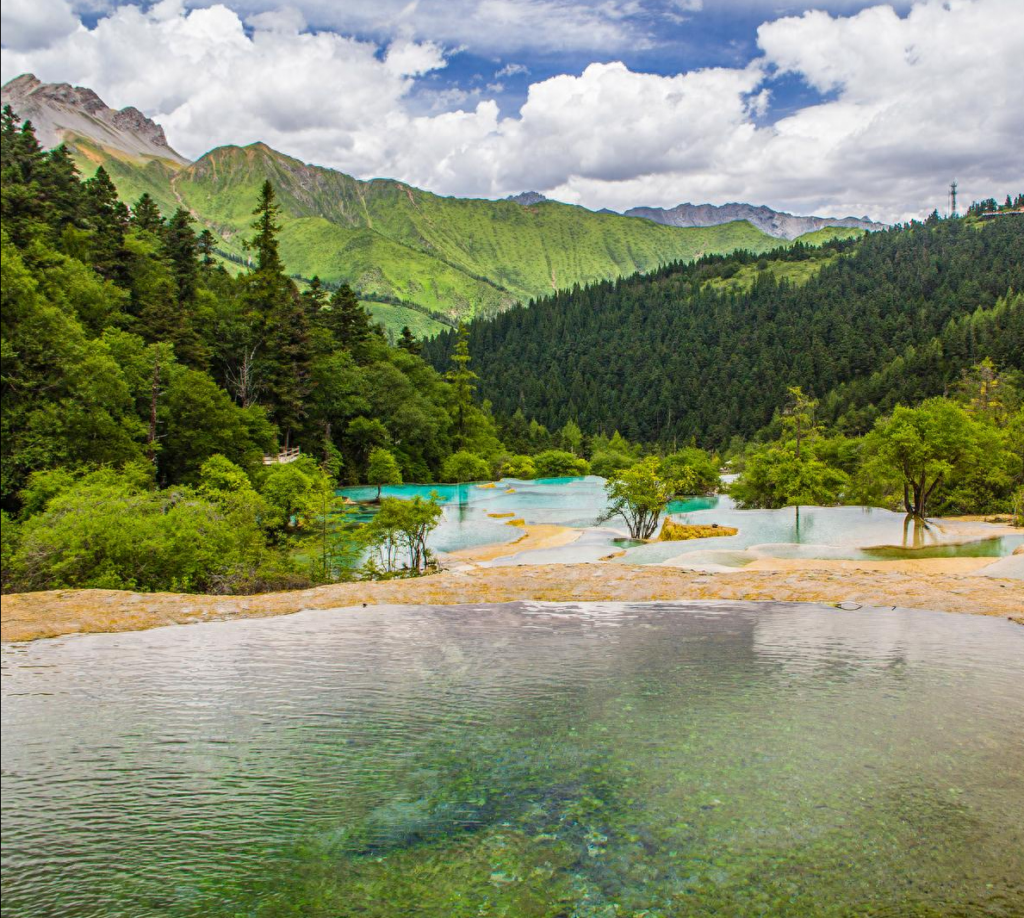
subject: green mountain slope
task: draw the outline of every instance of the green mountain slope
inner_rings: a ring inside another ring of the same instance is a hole
[[[107,171],[118,190],[119,195],[126,203],[136,201],[144,193],[149,193],[166,215],[179,206],[171,185],[174,175],[184,167],[180,163],[167,159],[134,157],[123,152],[76,135],[66,140],[82,177],[90,177],[100,165]]]
[[[250,232],[251,203],[264,179],[273,182],[282,208],[281,248],[288,270],[300,277],[320,276],[325,282],[349,282],[363,299],[394,304],[422,313],[457,318],[495,315],[515,304],[579,285],[653,270],[664,264],[743,248],[756,254],[778,247],[779,241],[742,221],[709,228],[677,228],[553,202],[522,206],[513,202],[443,197],[391,180],[361,181],[334,170],[305,164],[261,144],[217,148],[187,167],[152,159],[136,160],[83,138],[70,139],[80,168],[88,174],[102,163],[127,201],[147,191],[166,212],[183,205],[218,237],[220,247],[231,257],[245,257],[243,242]]]

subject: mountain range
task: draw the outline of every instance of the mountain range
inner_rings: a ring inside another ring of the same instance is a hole
[[[216,236],[218,251],[229,266],[246,263],[245,244],[259,187],[267,178],[273,183],[281,208],[281,252],[289,271],[298,278],[350,283],[378,319],[394,330],[408,324],[417,335],[430,335],[461,318],[492,315],[555,290],[652,270],[664,264],[741,249],[761,254],[797,233],[799,218],[741,204],[703,211],[706,217],[671,217],[679,208],[640,221],[634,211],[624,216],[551,201],[534,191],[501,201],[440,196],[393,179],[360,180],[333,169],[305,163],[260,143],[215,148],[192,162],[172,149],[161,127],[134,107],[112,110],[89,88],[44,83],[27,73],[2,86],[2,103],[32,122],[43,145],[66,144],[84,176],[103,166],[127,203],[148,192],[167,215],[182,206]],[[827,222],[814,225],[810,242],[863,232],[859,225],[830,229]],[[753,221],[734,207],[756,211],[762,227]]]
[[[777,238],[791,240],[808,233],[832,227],[841,228],[854,228],[872,231],[883,229],[885,225],[873,221],[868,217],[841,217],[799,216],[774,210],[766,206],[759,206],[743,203],[730,203],[722,205],[684,203],[670,209],[654,207],[635,207],[624,212],[625,216],[642,218],[664,225],[680,227],[701,227],[721,224],[743,219],[767,234]]]
[[[670,209],[642,206],[626,210],[620,215],[646,219],[659,224],[680,227],[709,227],[737,221],[746,221],[763,232],[778,239],[793,240],[800,236],[830,228],[848,228],[875,231],[885,228],[885,224],[873,221],[868,217],[841,217],[799,216],[774,210],[768,207],[741,203],[730,203],[722,205],[682,203]],[[504,199],[523,205],[533,205],[549,200],[540,192],[528,191]],[[617,211],[604,208],[597,213],[619,215]]]

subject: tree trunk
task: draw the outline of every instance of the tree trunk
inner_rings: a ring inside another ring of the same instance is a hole
[[[940,473],[923,494],[920,510],[920,516],[923,520],[926,515],[927,504],[932,494],[941,482],[943,477]]]
[[[157,416],[160,376],[159,358],[154,363],[151,388],[150,421],[147,441],[148,447],[148,458],[151,463],[156,463]]]

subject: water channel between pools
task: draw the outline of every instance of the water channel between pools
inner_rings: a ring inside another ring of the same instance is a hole
[[[640,545],[623,540],[627,534],[622,519],[600,520],[606,505],[603,479],[591,476],[528,481],[507,479],[494,484],[408,485],[383,488],[383,496],[408,497],[436,493],[444,505],[444,517],[430,539],[430,548],[441,553],[517,540],[523,531],[507,524],[509,515],[530,524],[553,524],[584,529],[576,541],[556,548],[527,551],[486,563],[497,565],[528,563],[567,563],[596,560],[624,550],[617,562],[635,564],[673,562],[711,570],[740,568],[760,557],[871,560],[947,557],[1002,557],[1024,542],[1024,535],[983,535],[977,525],[944,521],[909,526],[906,515],[872,507],[791,507],[778,510],[739,510],[726,495],[673,501],[666,512],[676,521],[703,525],[715,523],[739,529],[737,536]],[[376,494],[375,487],[344,488],[341,493],[355,502],[370,501]]]
[[[78,918],[319,918],[511,916],[518,918],[893,916],[1021,916],[1024,902],[1024,629],[1005,620],[905,610],[840,611],[815,605],[698,603],[363,608],[38,641],[2,649],[2,915]]]

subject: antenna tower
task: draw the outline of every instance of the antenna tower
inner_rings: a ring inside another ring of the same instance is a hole
[[[953,180],[950,185],[949,197],[950,201],[950,216],[953,217],[957,216],[957,194],[958,184],[956,180]]]

